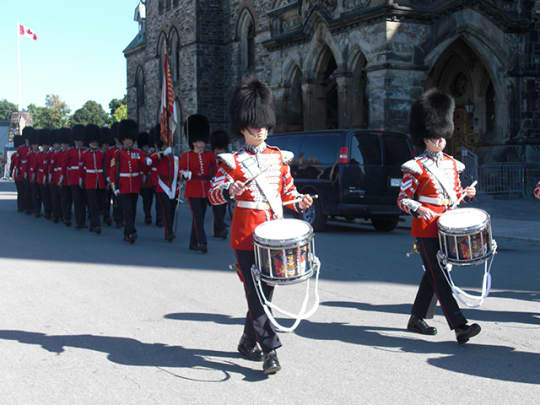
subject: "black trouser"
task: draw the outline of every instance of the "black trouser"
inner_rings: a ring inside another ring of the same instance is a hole
[[[255,290],[255,285],[251,273],[251,268],[255,261],[254,252],[245,250],[235,250],[237,262],[241,272],[240,278],[244,285],[248,308],[244,326],[244,333],[251,342],[257,341],[264,352],[268,352],[282,346],[274,326],[267,316]],[[271,302],[275,287],[262,283],[262,289],[267,300]]]
[[[120,194],[120,204],[122,208],[123,212],[124,230],[124,235],[127,236],[136,233],[135,223],[137,206],[138,194],[134,193],[127,193],[125,194]]]
[[[224,220],[227,208],[227,204],[223,204],[219,205],[212,205],[213,215],[213,224],[214,236],[223,236],[227,231],[226,225]]]
[[[166,193],[162,192],[157,192],[156,194],[159,202],[159,206],[162,214],[163,225],[165,232],[166,239],[169,235],[174,233],[174,220],[176,207],[177,203],[177,199],[170,199]]]
[[[159,224],[163,222],[162,211],[162,209],[161,209],[158,197],[158,192],[157,192],[155,187],[154,186],[155,204],[155,210],[156,220],[156,224]]]
[[[86,221],[86,194],[84,189],[78,185],[72,185],[71,187],[74,206],[74,212],[75,220],[77,227],[85,227]]]
[[[52,214],[54,220],[59,220],[63,218],[62,209],[61,187],[54,184],[49,184],[49,190],[51,198]]]
[[[112,190],[108,187],[106,187],[103,191],[103,197],[102,201],[103,205],[102,205],[101,209],[103,216],[104,221],[110,220],[111,216],[110,210],[112,194]]]
[[[207,206],[208,206],[208,198],[188,198],[189,203],[193,218],[192,222],[192,226],[190,240],[190,247],[197,247],[207,244],[207,240],[204,228],[204,220]]]
[[[73,198],[72,197],[71,186],[61,186],[62,209],[64,223],[69,224],[71,223],[72,213]]]
[[[151,211],[153,199],[154,189],[151,187],[147,187],[145,188],[141,188],[141,192],[140,193],[142,198],[143,204],[143,209],[145,217],[145,220],[148,219],[151,221]]]
[[[417,238],[417,246],[423,261],[425,269],[412,309],[411,313],[421,318],[425,318],[434,293],[436,295],[449,326],[452,330],[468,322],[463,315],[453,295],[450,287],[438,263],[436,255],[439,249],[439,242],[438,238]]]
[[[113,218],[116,224],[122,224],[123,222],[123,209],[121,205],[121,200],[119,196],[114,195],[114,192],[112,196],[113,204]]]
[[[50,190],[48,184],[43,184],[41,185],[40,186],[40,193],[42,198],[44,210],[44,214],[46,218],[50,218],[51,216],[52,210],[52,206]]]
[[[17,194],[17,210],[20,212],[24,211],[24,205],[25,207],[24,200],[24,181],[16,181],[15,184],[16,184]]]
[[[36,216],[40,216],[41,214],[41,206],[42,202],[40,190],[40,186],[38,183],[34,182],[32,183],[31,184],[31,196],[32,202],[33,212]]]
[[[33,212],[34,208],[33,200],[32,195],[32,182],[31,184],[29,180],[24,180],[23,184],[24,194],[24,198],[23,196],[24,202],[25,210],[27,214],[31,214]]]
[[[91,229],[100,227],[101,225],[100,220],[101,208],[103,205],[104,190],[99,188],[95,189],[86,189],[90,222]]]

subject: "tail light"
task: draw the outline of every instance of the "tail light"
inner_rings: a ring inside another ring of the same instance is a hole
[[[348,164],[349,162],[348,158],[349,152],[349,148],[347,147],[341,147],[340,146],[338,163],[343,164]]]

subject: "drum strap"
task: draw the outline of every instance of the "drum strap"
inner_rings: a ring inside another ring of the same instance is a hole
[[[448,182],[441,170],[437,167],[435,162],[430,159],[423,159],[422,162],[423,165],[429,173],[431,173],[433,177],[437,180],[443,189],[448,195],[452,206],[457,200],[457,196],[454,190]]]

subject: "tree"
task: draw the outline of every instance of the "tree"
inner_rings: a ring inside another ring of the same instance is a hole
[[[70,110],[66,103],[62,101],[58,95],[46,95],[45,107],[37,106],[33,104],[28,105],[27,111],[31,114],[34,128],[40,129],[41,128],[61,128],[68,125],[69,114]]]
[[[8,101],[7,99],[2,99],[4,100],[0,100],[0,120],[9,120],[9,118],[12,112],[14,112],[18,110],[17,105]]]
[[[119,122],[125,119],[127,119],[128,115],[127,114],[127,105],[123,104],[121,104],[114,112],[112,116],[112,121],[115,122]]]
[[[71,124],[74,125],[79,124],[83,125],[94,124],[102,128],[109,120],[108,114],[104,110],[101,105],[94,101],[89,100],[79,109],[75,111],[71,118]]]
[[[124,99],[113,99],[109,102],[109,106],[111,118],[113,116],[115,111],[122,105],[127,105],[127,95],[126,95],[122,98]]]

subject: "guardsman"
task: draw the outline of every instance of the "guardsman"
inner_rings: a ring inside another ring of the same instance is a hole
[[[536,198],[540,200],[540,181],[539,181],[533,193]]]
[[[100,149],[101,131],[98,125],[90,124],[85,127],[85,138],[86,142],[89,147],[83,154],[83,167],[84,185],[86,190],[86,194],[90,219],[90,232],[101,233],[100,213],[103,207],[103,202],[105,187],[104,168],[105,154]]]
[[[40,131],[35,130],[32,134],[30,141],[31,151],[28,158],[28,177],[30,182],[32,211],[36,218],[41,216],[41,198],[39,185],[37,182],[38,175],[39,153],[40,155],[39,146],[39,141]]]
[[[110,226],[112,225],[111,212],[111,205],[112,191],[109,184],[108,179],[108,170],[110,167],[110,160],[106,159],[110,149],[112,149],[114,142],[112,139],[111,129],[107,127],[101,127],[101,149],[104,155],[103,159],[103,163],[105,183],[105,188],[103,191],[103,205],[101,209],[103,216],[103,221],[106,225]]]
[[[113,202],[113,219],[115,222],[117,228],[121,228],[123,225],[123,209],[122,211],[119,195],[114,193],[113,185],[115,176],[111,171],[111,163],[114,155],[116,155],[122,146],[119,137],[119,123],[115,122],[111,127],[111,136],[113,139],[114,143],[109,149],[106,153],[105,159],[108,170],[107,176],[106,180],[112,193],[111,197]]]
[[[143,210],[145,217],[145,224],[150,225],[152,222],[152,216],[151,214],[152,204],[154,197],[154,190],[152,182],[152,174],[151,169],[147,175],[143,176],[143,179],[140,192],[143,203]],[[138,135],[137,145],[143,154],[145,158],[150,157],[151,153],[150,148],[149,135],[147,132],[143,132]]]
[[[63,218],[62,208],[61,187],[59,181],[63,170],[60,157],[61,149],[61,144],[62,130],[58,129],[52,132],[51,137],[52,148],[49,154],[49,190],[51,198],[52,214],[54,223],[60,222]]]
[[[24,179],[23,182],[23,192],[24,208],[27,215],[31,215],[33,211],[33,207],[32,192],[30,181],[30,157],[32,150],[31,145],[30,147],[31,140],[34,135],[35,129],[32,127],[25,127],[22,132],[22,134],[24,141],[24,145],[21,149],[21,154],[20,158],[21,166],[21,172]]]
[[[16,185],[17,193],[17,212],[24,212],[24,175],[21,167],[23,163],[21,163],[23,156],[24,140],[23,136],[14,136],[14,147],[16,148],[16,152],[12,155],[10,167],[10,175],[14,180]]]
[[[228,233],[227,226],[225,223],[225,217],[227,206],[227,204],[222,204],[218,205],[212,205],[213,217],[213,232],[215,237],[226,239]],[[228,152],[229,144],[229,137],[226,131],[222,130],[217,130],[212,133],[211,138],[211,145],[213,153],[217,156],[219,154]]]
[[[238,274],[244,286],[248,307],[243,333],[238,348],[240,354],[250,360],[259,361],[263,360],[263,370],[265,374],[273,374],[281,369],[276,350],[281,344],[274,327],[267,316],[257,294],[250,269],[255,263],[253,244],[253,232],[259,224],[282,216],[282,203],[302,197],[301,201],[294,206],[294,210],[306,210],[313,202],[309,195],[300,196],[296,190],[289,168],[285,163],[281,152],[278,148],[267,145],[265,141],[269,130],[276,124],[271,91],[266,84],[251,76],[246,78],[234,89],[230,107],[233,136],[243,136],[246,145],[235,154],[223,154],[219,157],[222,162],[212,182],[209,195],[211,204],[223,204],[234,198],[236,202],[231,229],[231,246],[236,252]],[[263,283],[263,290],[267,298],[271,300],[273,287]],[[262,351],[258,348],[257,344],[261,345]]]
[[[438,265],[437,254],[439,249],[438,230],[438,217],[459,201],[464,193],[467,200],[472,199],[476,193],[474,187],[462,188],[458,174],[466,168],[462,163],[443,152],[447,139],[451,137],[454,130],[453,116],[455,107],[453,98],[433,87],[412,105],[410,120],[410,133],[415,144],[426,148],[425,152],[402,165],[403,176],[397,202],[398,206],[406,213],[413,215],[411,233],[416,240],[416,246],[422,258],[425,270],[411,312],[407,328],[411,331],[427,335],[435,335],[438,331],[425,322],[434,294],[437,298],[451,330],[454,330],[458,344],[462,344],[478,334],[482,328],[477,324],[468,324],[455,299],[443,271],[448,271]]]
[[[82,167],[83,165],[83,155],[86,150],[84,146],[85,127],[81,125],[75,125],[72,129],[72,135],[74,147],[69,150],[67,156],[67,170],[68,182],[71,188],[74,207],[75,224],[77,229],[82,229],[86,227],[86,218],[87,214],[86,209],[86,194],[84,188],[84,183]]]
[[[151,169],[149,176],[151,180],[154,191],[155,201],[155,219],[156,217],[155,225],[158,227],[164,227],[162,216],[163,214],[159,199],[159,197],[157,193],[158,189],[158,185],[157,166],[152,164]],[[160,151],[163,144],[161,140],[160,128],[160,124],[156,124],[151,130],[149,136],[154,151]]]
[[[207,239],[204,227],[204,222],[206,210],[208,203],[208,193],[210,186],[210,181],[214,174],[216,167],[215,155],[211,152],[204,150],[209,137],[209,126],[208,119],[199,113],[188,117],[185,128],[186,135],[190,146],[192,150],[184,153],[180,159],[180,169],[186,174],[187,178],[184,194],[188,201],[193,217],[189,248],[193,250],[199,250],[203,253],[207,253]]]
[[[145,157],[141,151],[134,147],[134,143],[138,137],[138,124],[133,120],[124,120],[120,122],[118,131],[122,146],[115,154],[111,160],[111,167],[110,174],[115,194],[120,197],[120,204],[123,210],[124,230],[124,239],[132,244],[137,240],[137,234],[135,225],[137,201],[141,188],[143,175],[147,174],[148,168]]]
[[[43,204],[44,212],[44,218],[51,219],[52,215],[52,206],[48,183],[49,173],[49,162],[51,130],[49,129],[42,129],[39,133],[39,142],[41,151],[38,155],[37,172],[37,179],[36,181],[39,186],[41,199]]]
[[[59,171],[58,184],[61,191],[62,211],[64,224],[67,226],[71,226],[72,220],[72,211],[73,201],[71,189],[71,185],[69,183],[68,172],[68,157],[73,146],[72,131],[70,128],[62,128],[61,131],[60,141],[61,145],[61,150],[57,156],[58,164],[61,169]]]

